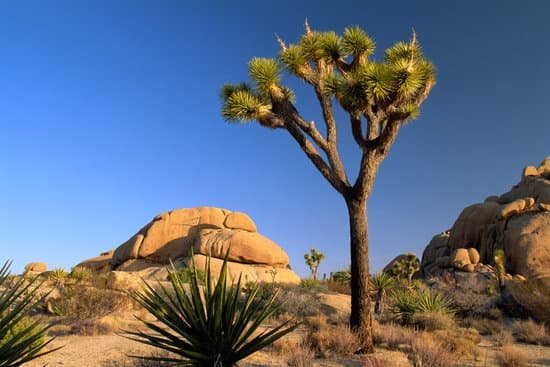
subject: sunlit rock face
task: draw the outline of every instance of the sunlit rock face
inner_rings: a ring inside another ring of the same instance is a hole
[[[524,168],[520,182],[508,192],[501,195],[488,197],[483,203],[478,203],[465,208],[461,213],[450,230],[435,236],[425,249],[422,258],[422,271],[425,276],[440,275],[448,268],[453,268],[452,256],[459,249],[475,248],[479,254],[479,266],[494,263],[493,257],[495,249],[504,249],[506,256],[506,268],[509,273],[538,278],[550,284],[550,155],[538,167],[530,166]]]
[[[289,268],[289,258],[285,251],[274,242],[257,232],[255,223],[247,214],[214,207],[199,207],[172,210],[158,215],[124,243],[112,251],[105,253],[98,257],[83,261],[79,265],[99,271],[112,271],[143,272],[147,269],[148,274],[153,267],[164,267],[172,262],[178,266],[190,266],[194,262],[198,269],[203,269],[207,255],[212,256],[211,269],[215,275],[221,268],[222,260],[229,249],[228,262],[228,271],[230,279],[235,279],[242,274],[244,281],[263,281],[299,284],[300,278]]]

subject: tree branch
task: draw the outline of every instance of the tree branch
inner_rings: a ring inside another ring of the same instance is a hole
[[[337,177],[331,169],[319,154],[319,153],[315,147],[306,137],[298,127],[292,121],[285,121],[285,125],[287,130],[296,141],[300,147],[305,153],[310,160],[324,177],[339,193],[343,194],[349,189],[349,185]]]

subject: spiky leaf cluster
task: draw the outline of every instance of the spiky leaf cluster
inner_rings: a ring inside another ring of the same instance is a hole
[[[257,302],[259,286],[255,283],[246,294],[242,292],[241,276],[233,286],[228,285],[227,254],[218,277],[214,282],[210,268],[210,257],[208,257],[205,273],[206,277],[204,287],[194,264],[191,271],[190,283],[188,287],[179,276],[175,275],[175,268],[170,273],[170,287],[159,286],[158,290],[147,284],[143,291],[134,295],[134,299],[154,316],[158,322],[142,321],[147,330],[139,331],[127,331],[126,336],[134,340],[172,353],[175,357],[138,357],[143,359],[164,361],[180,365],[213,367],[224,366],[234,366],[237,362],[268,345],[293,330],[298,326],[290,320],[276,327],[258,331],[262,323],[276,313],[280,306],[274,304],[278,293],[277,291],[265,302]]]
[[[391,302],[390,311],[396,320],[404,324],[411,324],[415,313],[436,312],[445,314],[451,317],[455,315],[456,311],[453,300],[445,295],[436,291],[429,289],[428,290],[420,289],[412,291],[405,288],[397,288],[391,292]]]
[[[241,85],[225,87],[222,93],[224,101],[223,116],[228,121],[247,121],[258,120],[269,127],[269,123],[260,120],[260,111],[271,112],[273,107],[273,100],[282,96],[293,102],[293,95],[289,89],[281,85],[280,64],[292,75],[304,80],[327,95],[334,96],[345,110],[355,114],[375,111],[378,116],[392,116],[402,121],[416,118],[419,114],[419,106],[426,97],[435,82],[435,69],[432,63],[426,59],[414,33],[411,42],[399,42],[385,51],[383,59],[376,61],[369,58],[375,51],[375,42],[359,27],[349,27],[340,35],[334,32],[319,32],[308,30],[296,44],[286,45],[280,40],[281,48],[278,61],[273,59],[253,58],[249,64],[249,74],[253,84],[253,88]]]
[[[0,269],[0,366],[6,367],[19,366],[46,354],[53,352],[59,348],[44,351],[44,349],[53,339],[46,340],[47,331],[49,327],[42,327],[38,321],[30,321],[27,317],[28,313],[37,307],[43,299],[36,296],[39,284],[36,277],[29,279],[22,277],[12,281],[9,275],[10,262],[6,262]]]

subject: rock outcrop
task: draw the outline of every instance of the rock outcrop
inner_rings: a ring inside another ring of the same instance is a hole
[[[424,251],[422,258],[422,270],[425,275],[440,275],[447,269],[452,268],[463,271],[472,271],[482,264],[494,264],[493,254],[496,249],[503,249],[506,255],[506,269],[509,273],[542,279],[550,283],[550,155],[537,167],[529,166],[523,170],[521,181],[508,192],[501,195],[488,197],[484,202],[472,205],[464,209],[450,230],[434,236]]]
[[[229,278],[236,279],[242,272],[244,281],[272,281],[288,283],[299,283],[300,279],[290,268],[288,256],[282,248],[266,237],[257,232],[255,222],[246,214],[213,207],[199,207],[174,210],[160,214],[128,240],[114,250],[104,253],[97,257],[82,262],[78,265],[98,271],[134,272],[151,273],[151,268],[164,267],[172,262],[179,266],[190,266],[193,254],[197,268],[204,269],[206,255],[212,256],[211,269],[215,275],[221,268],[222,260],[229,249],[228,262]],[[117,278],[126,277],[118,273]]]
[[[29,275],[35,275],[43,273],[47,271],[48,267],[47,263],[41,262],[32,262],[27,264],[24,268],[24,274]]]

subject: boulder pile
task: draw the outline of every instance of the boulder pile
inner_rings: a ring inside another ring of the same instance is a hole
[[[206,263],[207,255],[211,255],[211,270],[215,276],[219,273],[223,259],[229,249],[228,262],[228,276],[235,281],[241,273],[244,281],[273,281],[281,283],[300,283],[300,278],[290,269],[288,254],[274,242],[257,232],[255,223],[247,214],[214,207],[199,207],[173,210],[158,215],[124,243],[113,250],[101,254],[97,257],[83,261],[78,266],[86,267],[96,271],[111,272],[139,272],[141,276],[151,274],[160,274],[155,270],[164,269],[172,262],[178,267],[190,266],[194,263],[198,270],[203,270]],[[112,274],[113,278],[127,276],[120,274]]]
[[[450,269],[465,272],[473,272],[479,269],[487,270],[485,264],[494,264],[494,251],[502,248],[506,256],[506,269],[508,273],[537,278],[550,283],[550,155],[537,167],[529,166],[524,169],[520,182],[508,192],[498,196],[490,196],[483,202],[466,207],[458,217],[451,229],[435,236],[424,250],[422,257],[422,271],[425,276],[441,275]]]

